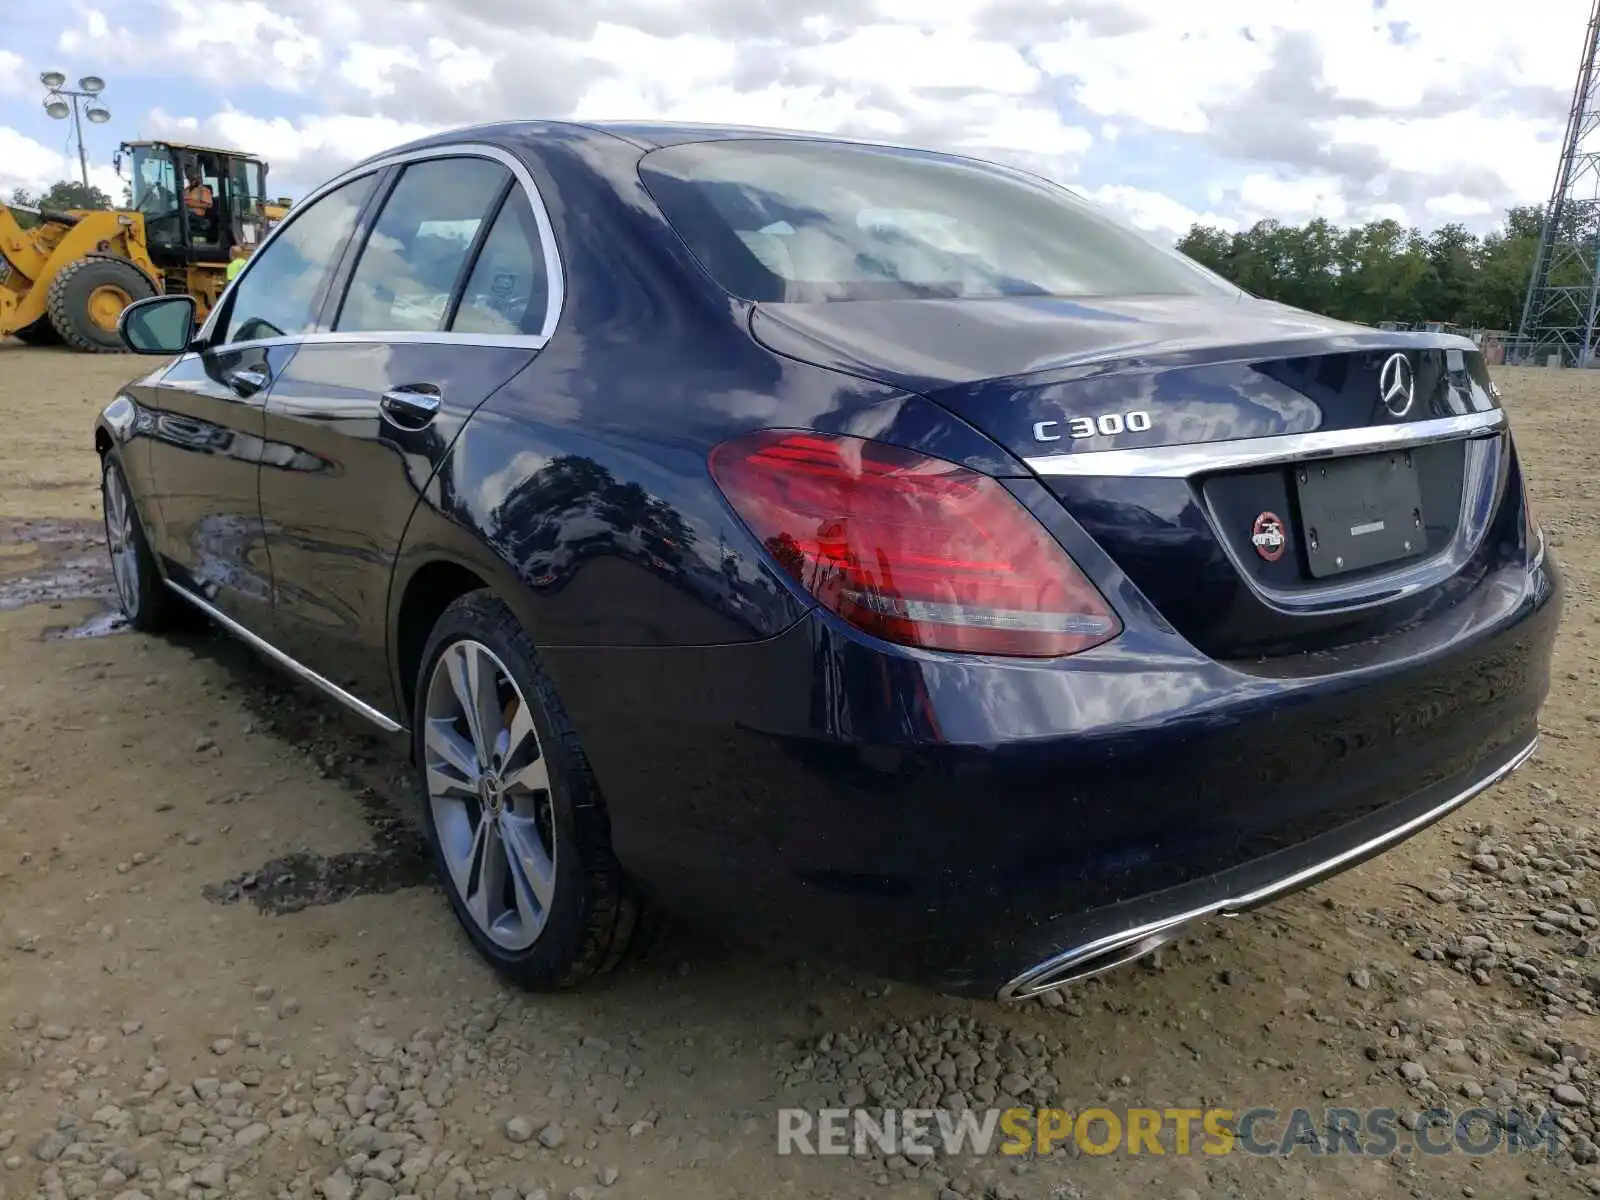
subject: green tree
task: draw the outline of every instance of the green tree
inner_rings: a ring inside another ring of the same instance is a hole
[[[1409,324],[1435,320],[1493,329],[1516,328],[1539,238],[1542,211],[1533,206],[1508,210],[1503,228],[1480,238],[1459,224],[1447,224],[1427,235],[1388,219],[1341,229],[1320,218],[1298,227],[1267,219],[1235,234],[1199,224],[1191,228],[1177,243],[1178,250],[1256,295],[1347,320],[1374,325],[1388,321]]]
[[[86,188],[81,182],[61,181],[52,185],[39,200],[39,207],[56,211],[69,210],[104,210],[112,207],[111,199],[104,191],[92,185]]]
[[[1473,323],[1487,328],[1516,329],[1521,319],[1522,309],[1539,241],[1542,213],[1536,205],[1509,210],[1505,229],[1485,236],[1479,263],[1478,283],[1471,312]]]
[[[37,199],[24,187],[15,187],[10,198],[13,217],[23,229],[29,229],[39,225],[39,218],[32,211],[23,211],[37,208]]]

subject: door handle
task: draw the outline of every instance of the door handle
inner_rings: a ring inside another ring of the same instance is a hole
[[[382,392],[380,407],[383,414],[400,427],[411,430],[419,430],[431,423],[440,410],[442,403],[442,393],[440,388],[431,384],[414,384],[399,386]]]
[[[244,399],[252,396],[264,389],[270,381],[270,377],[266,370],[252,367],[239,367],[225,373],[225,380],[231,389]]]

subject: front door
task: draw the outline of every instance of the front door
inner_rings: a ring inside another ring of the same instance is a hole
[[[149,439],[154,547],[166,560],[174,579],[259,636],[270,638],[273,572],[263,535],[259,499],[261,462],[285,457],[265,436],[265,408],[272,389],[298,354],[301,336],[313,330],[327,295],[334,267],[348,244],[377,177],[363,176],[307,205],[251,263],[233,291],[226,313],[217,313],[202,331],[202,349],[179,358],[147,397],[155,418]]]
[[[390,683],[386,641],[388,592],[396,556],[416,503],[465,421],[484,400],[532,360],[539,340],[521,332],[542,329],[548,302],[542,252],[527,193],[501,161],[459,154],[408,163],[377,215],[333,317],[331,332],[305,345],[276,382],[266,412],[266,442],[297,447],[310,457],[298,468],[261,470],[261,510],[274,568],[277,642],[286,652],[363,701],[403,723]]]
[[[171,578],[251,629],[261,629],[271,615],[271,572],[260,522],[257,479],[267,397],[272,380],[293,357],[292,346],[245,345],[185,355],[171,366],[158,385],[143,396],[152,418],[148,435],[151,503],[147,519],[155,551],[163,556]]]

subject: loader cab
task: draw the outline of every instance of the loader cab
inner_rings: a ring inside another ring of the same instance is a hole
[[[256,246],[267,229],[266,165],[258,159],[224,150],[156,142],[126,143],[118,155],[119,167],[126,163],[130,171],[131,207],[144,216],[147,244],[152,260],[163,268],[180,268],[203,264],[225,264],[234,245]]]

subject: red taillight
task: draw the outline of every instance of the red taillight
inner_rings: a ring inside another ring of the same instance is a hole
[[[945,650],[1037,657],[1070,656],[1120,634],[1122,625],[1093,584],[1023,506],[999,482],[956,465],[883,444],[847,436],[770,429],[720,444],[710,456],[711,474],[733,507],[782,567],[823,605],[863,631],[896,643]]]

